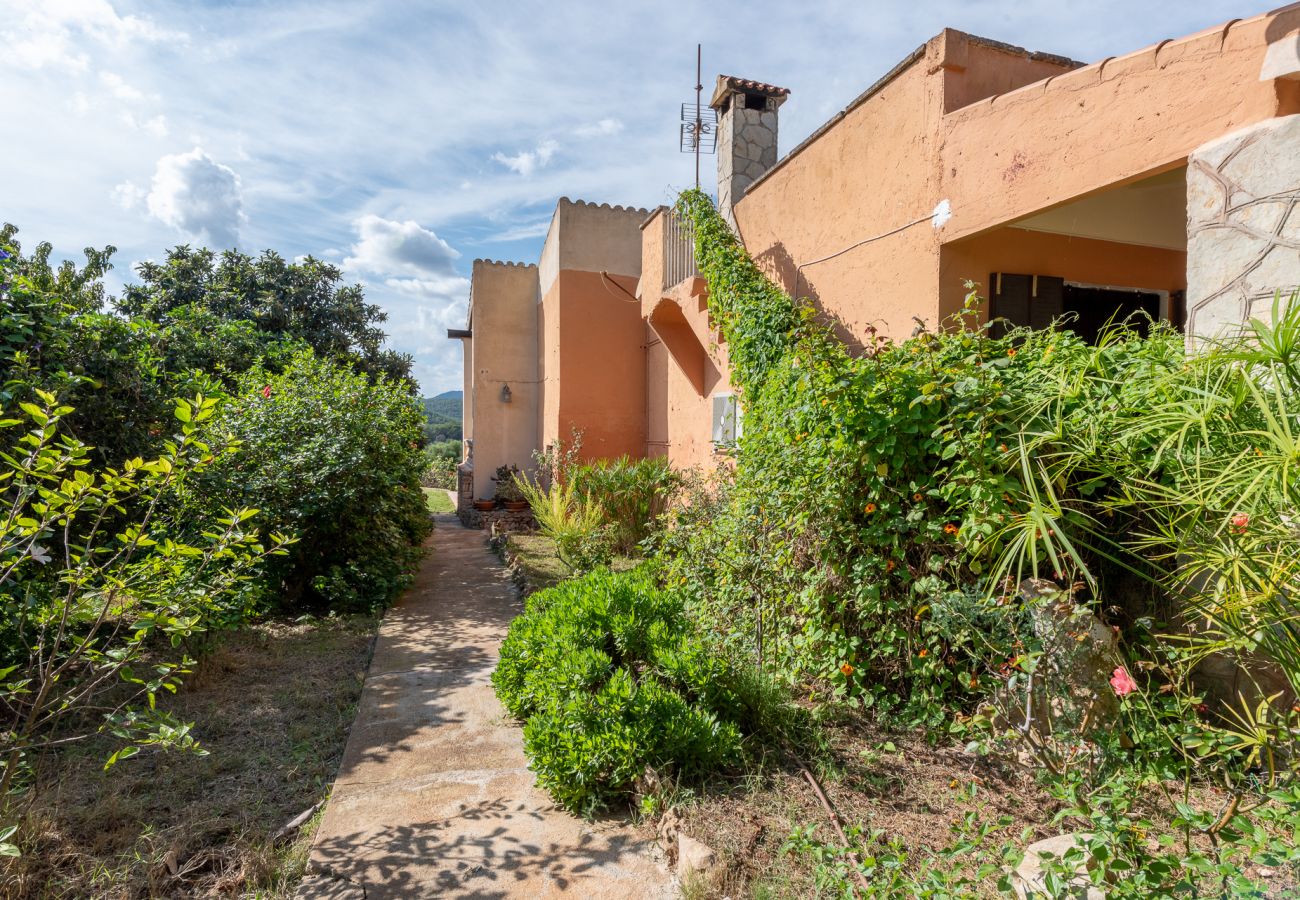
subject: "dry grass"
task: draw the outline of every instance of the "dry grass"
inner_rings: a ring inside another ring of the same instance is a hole
[[[7,862],[0,888],[4,897],[290,897],[302,874],[315,819],[285,842],[274,837],[289,820],[327,798],[355,711],[377,621],[369,616],[346,619],[259,623],[229,635],[205,657],[178,696],[159,701],[183,721],[191,721],[208,755],[143,753],[104,772],[101,765],[111,749],[105,741],[51,755],[42,762],[27,820],[23,858]]]
[[[533,591],[547,588],[573,577],[573,572],[560,560],[553,540],[538,533],[510,533],[508,540],[508,560],[521,571],[527,582],[528,589]],[[624,571],[632,568],[640,561],[631,557],[615,556],[610,567],[615,571]]]
[[[980,808],[990,820],[1005,814],[1015,819],[1014,832],[1026,827],[1042,838],[1055,833],[1047,824],[1056,808],[1025,773],[963,754],[959,748],[930,747],[919,735],[888,733],[860,721],[825,727],[830,748],[819,768],[819,780],[844,824],[884,830],[884,839],[900,839],[910,850],[939,849],[951,842],[950,826],[968,810]],[[793,828],[816,823],[825,841],[835,842],[826,812],[796,766],[776,764],[712,786],[700,796],[688,798],[677,807],[684,832],[714,848],[725,868],[724,882],[700,896],[797,898],[817,896],[814,865],[810,860],[781,852]]]
[[[966,755],[960,747],[928,745],[921,733],[886,732],[857,719],[825,727],[830,749],[817,774],[832,804],[845,826],[858,826],[865,832],[881,829],[881,843],[897,840],[906,847],[911,861],[926,858],[925,850],[940,850],[954,843],[954,827],[968,811],[977,811],[984,822],[1007,816],[1013,823],[989,843],[990,850],[1027,832],[1025,844],[1062,833],[1069,826],[1051,823],[1060,806],[1026,769],[990,758]],[[825,811],[796,766],[777,764],[758,768],[726,783],[720,779],[699,795],[681,798],[674,811],[682,819],[682,831],[714,848],[725,870],[720,881],[694,891],[693,896],[768,899],[818,897],[815,861],[781,851],[793,828],[815,824],[824,843],[838,844]],[[1272,881],[1267,897],[1300,897],[1300,871],[1266,870],[1252,864],[1246,874]],[[1192,789],[1193,804],[1212,808],[1219,796],[1204,786]],[[1152,795],[1150,803],[1139,803],[1140,812],[1155,821],[1168,821]],[[991,878],[982,897],[1001,897]]]

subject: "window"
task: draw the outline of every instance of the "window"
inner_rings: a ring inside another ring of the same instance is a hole
[[[741,411],[735,395],[731,393],[720,393],[712,397],[712,441],[716,448],[734,446],[742,433],[741,422]]]

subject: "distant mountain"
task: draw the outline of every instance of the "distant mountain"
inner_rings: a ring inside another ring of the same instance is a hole
[[[437,396],[422,398],[426,421],[425,434],[429,443],[449,440],[460,440],[462,435],[463,391],[445,391]]]

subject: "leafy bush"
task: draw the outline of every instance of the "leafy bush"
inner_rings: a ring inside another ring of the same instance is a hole
[[[636,553],[640,544],[654,531],[682,481],[665,457],[634,460],[624,456],[614,460],[602,460],[577,467],[570,473],[579,493],[586,495],[601,511],[612,532],[615,551],[624,554]]]
[[[258,511],[243,507],[202,520],[177,517],[166,498],[219,461],[197,432],[213,413],[216,401],[200,397],[175,407],[181,427],[156,460],[130,460],[120,469],[91,470],[88,447],[60,433],[62,419],[73,411],[38,389],[35,403],[21,403],[21,415],[0,420],[0,428],[22,430],[13,453],[3,455],[0,527],[0,739],[0,804],[9,807],[31,753],[107,730],[123,741],[108,763],[134,754],[143,746],[195,747],[188,727],[156,712],[153,699],[161,691],[174,691],[193,661],[182,648],[207,630],[239,623],[249,610],[248,582],[262,559],[282,551],[287,539],[273,533],[265,546],[247,523]]]
[[[548,489],[519,475],[515,480],[521,496],[528,501],[542,534],[555,541],[557,556],[572,572],[583,573],[609,563],[613,551],[610,533],[601,510],[588,496],[579,496],[574,481],[553,480]]]
[[[995,336],[978,323],[978,296],[941,332],[922,331],[902,342],[874,339],[854,358],[810,309],[781,294],[758,270],[704,195],[687,193],[679,206],[693,220],[697,257],[710,285],[710,306],[729,348],[746,418],[735,470],[714,494],[685,503],[665,543],[669,576],[717,638],[737,648],[755,643],[776,672],[911,722],[980,736],[986,723],[997,737],[974,743],[1035,759],[1063,804],[1062,823],[1096,836],[1079,855],[1116,896],[1167,896],[1255,889],[1233,873],[1243,860],[1293,866],[1300,726],[1300,618],[1294,605],[1300,548],[1294,426],[1300,415],[1300,297],[1276,304],[1270,323],[1250,322],[1247,333],[1188,357],[1180,334],[1155,323],[1147,339],[1119,326],[1090,347],[1062,325]],[[1027,576],[1048,579],[1090,620],[1112,625],[1120,640],[1111,684],[1120,698],[1120,721],[1086,736],[1060,725],[1047,702],[1047,730],[1006,728],[973,713],[990,694],[1032,683],[1047,650],[1016,587]],[[1198,665],[1211,655],[1240,666],[1236,693],[1209,704]],[[1139,798],[1177,831],[1158,853],[1140,839]],[[1224,792],[1207,800],[1190,799],[1207,783]]]
[[[458,487],[457,467],[460,461],[461,441],[445,441],[427,445],[424,449],[425,469],[421,481],[423,486],[455,491]]]
[[[219,410],[211,427],[214,442],[240,445],[240,454],[219,461],[187,499],[202,509],[253,504],[261,510],[264,527],[291,532],[299,538],[292,551],[270,569],[285,605],[367,609],[387,604],[406,584],[431,526],[419,480],[424,470],[421,411],[405,384],[382,378],[374,380],[303,350],[278,375],[256,366],[237,379],[237,396]]]
[[[523,491],[519,485],[522,476],[517,466],[504,464],[497,467],[491,479],[496,485],[494,499],[503,502],[519,502],[525,499]]]
[[[524,747],[539,783],[565,808],[586,814],[629,794],[647,767],[693,778],[739,761],[745,705],[739,692],[741,683],[728,663],[710,651],[692,630],[678,597],[659,588],[645,569],[616,574],[603,569],[530,596],[524,614],[512,623],[492,679],[498,695],[510,714],[525,721]]]

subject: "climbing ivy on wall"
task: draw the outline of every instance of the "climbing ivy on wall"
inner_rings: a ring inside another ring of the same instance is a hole
[[[965,310],[943,329],[895,342],[869,333],[865,352],[856,357],[835,337],[828,317],[783,292],[753,262],[706,195],[693,190],[682,195],[677,208],[693,228],[697,262],[709,286],[709,311],[727,348],[745,420],[734,469],[714,496],[700,497],[679,515],[686,525],[668,537],[673,576],[691,598],[696,614],[739,652],[762,653],[766,665],[791,680],[902,715],[909,721],[936,723],[976,703],[1006,672],[1024,623],[1008,596],[1009,575],[1039,572],[1069,582],[1088,577],[1088,551],[1071,539],[1088,517],[1067,503],[1051,511],[1028,499],[1034,479],[1026,479],[1025,435],[1054,431],[1068,440],[1069,424],[1118,408],[1117,395],[1180,365],[1181,338],[1160,328],[1149,342],[1122,340],[1094,349],[1062,329],[1016,330],[995,339],[978,322],[974,285]]]

